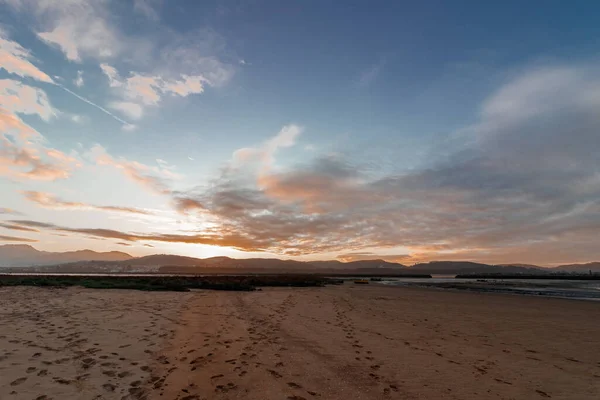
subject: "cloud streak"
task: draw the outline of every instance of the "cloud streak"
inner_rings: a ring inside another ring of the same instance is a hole
[[[17,43],[8,39],[6,33],[0,27],[0,69],[5,69],[8,73],[17,75],[23,78],[27,77],[35,79],[42,82],[53,83],[53,81],[49,76],[30,62],[33,58],[29,52]]]
[[[179,176],[167,169],[158,167],[151,167],[135,161],[130,161],[122,158],[117,159],[108,154],[106,150],[101,145],[95,145],[91,150],[89,156],[99,165],[112,167],[122,172],[126,177],[153,192],[160,194],[170,194],[171,190],[169,184],[171,180],[179,178]]]
[[[11,236],[0,235],[0,241],[7,242],[20,242],[31,243],[38,242],[38,240],[31,239],[19,237],[15,237]]]
[[[9,208],[0,207],[0,214],[11,215],[22,215],[22,213],[16,210]]]
[[[68,93],[74,96],[80,100],[98,109],[104,113],[108,115],[117,121],[121,123],[126,127],[132,126],[132,124],[122,119],[101,106],[100,106],[93,102],[81,96],[67,88],[61,85],[56,85]]]
[[[65,201],[51,194],[42,192],[32,191],[24,191],[23,194],[26,199],[43,207],[47,208],[65,210],[86,210],[132,214],[139,215],[154,215],[151,211],[133,207],[111,206],[100,206],[86,203]]]
[[[21,231],[28,232],[38,232],[40,231],[36,229],[23,226],[15,225],[10,224],[0,223],[0,227],[5,229]]]

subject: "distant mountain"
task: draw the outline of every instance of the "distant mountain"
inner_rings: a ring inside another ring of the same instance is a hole
[[[564,272],[586,273],[590,270],[600,273],[600,262],[581,264],[564,265],[554,268],[544,268],[533,265],[516,264],[493,265],[464,261],[435,261],[417,264],[411,267],[378,259],[343,262],[336,260],[305,262],[268,258],[235,259],[227,257],[197,258],[173,255],[160,254],[134,258],[129,254],[117,251],[102,253],[86,250],[58,253],[39,251],[29,245],[0,245],[0,267],[12,267],[12,271],[105,273],[147,272],[203,274],[207,273],[310,273],[360,275],[373,275],[456,274],[515,273],[538,274]]]
[[[524,266],[512,264],[510,265],[493,265],[464,261],[434,261],[430,262],[417,264],[409,268],[412,271],[423,273],[456,275],[454,274],[487,273],[543,273],[549,270],[534,266]]]
[[[130,259],[133,257],[126,253],[116,251],[106,252],[97,252],[89,250],[85,250],[65,252],[52,252],[40,251],[29,245],[0,245],[0,267],[24,267],[38,265],[47,265],[76,262],[93,260],[106,261],[118,261]]]
[[[553,271],[578,272],[581,273],[587,273],[591,270],[593,272],[600,272],[600,262],[592,262],[591,263],[579,264],[575,264],[563,265],[550,269]]]
[[[373,260],[362,260],[347,262],[343,262],[335,260],[323,261],[319,261],[307,262],[310,264],[318,268],[337,269],[389,269],[400,270],[408,268],[402,264],[389,262],[379,259]]]
[[[525,268],[536,269],[547,270],[547,268],[538,266],[537,265],[527,264],[514,263],[510,264],[498,264],[499,266],[506,267],[521,267]]]
[[[140,266],[144,265],[153,266],[176,265],[183,266],[193,266],[198,265],[204,260],[196,258],[175,255],[160,254],[156,255],[152,255],[136,258],[125,260],[124,264],[134,266]]]

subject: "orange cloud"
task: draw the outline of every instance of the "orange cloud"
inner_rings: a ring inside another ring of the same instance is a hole
[[[79,167],[79,163],[74,159],[64,155],[59,160],[56,156],[49,160],[45,160],[39,155],[39,150],[34,147],[27,147],[21,148],[9,141],[0,137],[0,174],[17,178],[23,178],[35,180],[45,180],[50,181],[60,179],[68,178],[74,165]],[[53,154],[63,153],[53,149]],[[64,161],[68,159],[73,161]]]
[[[22,213],[16,210],[9,208],[0,207],[0,214],[20,215],[22,215]]]
[[[0,235],[0,241],[15,242],[28,242],[32,243],[34,242],[38,242],[38,240],[31,239],[25,238],[8,236]]]
[[[0,175],[23,179],[46,180],[53,180],[67,178],[73,168],[79,166],[79,162],[74,158],[68,156],[61,151],[44,146],[44,137],[38,132],[25,123],[16,114],[34,114],[46,121],[56,113],[50,104],[45,93],[39,89],[28,86],[16,81],[6,79],[0,81]]]
[[[199,201],[190,197],[174,195],[172,200],[173,206],[179,213],[185,214],[189,212],[197,211],[201,211],[206,209],[204,205]]]
[[[27,232],[38,232],[40,231],[36,229],[23,226],[16,225],[10,224],[0,223],[0,227],[6,229],[22,231]]]
[[[6,33],[0,28],[0,68],[5,70],[9,73],[18,75],[22,77],[29,77],[44,82],[53,83],[52,79],[38,68],[31,63],[31,54],[25,49],[17,43],[8,39]]]
[[[152,215],[153,213],[149,211],[137,208],[130,207],[110,206],[101,206],[78,202],[71,202],[65,201],[51,194],[34,191],[24,191],[23,194],[27,200],[34,202],[43,207],[57,209],[74,209],[87,210],[111,212],[127,213],[131,214],[148,215]]]
[[[116,159],[109,155],[103,147],[99,145],[95,145],[91,151],[91,155],[97,164],[103,166],[110,166],[119,170],[127,177],[144,187],[156,193],[163,194],[169,194],[171,191],[168,186],[169,179],[177,178],[179,176],[164,168],[151,167],[135,161],[131,161],[123,159]]]
[[[70,228],[48,223],[26,220],[13,220],[9,223],[22,227],[29,227],[52,230],[60,232],[80,234],[90,238],[111,239],[117,239],[126,242],[143,242],[148,241],[174,243],[201,244],[228,247],[246,251],[264,251],[264,248],[260,246],[260,242],[255,239],[246,237],[237,233],[225,230],[215,231],[208,231],[202,234],[190,235],[151,233],[147,234],[129,233],[109,229],[87,228]]]

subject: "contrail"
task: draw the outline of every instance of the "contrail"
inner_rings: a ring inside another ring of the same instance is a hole
[[[113,118],[119,122],[123,124],[128,127],[132,126],[134,125],[120,118],[104,108],[81,96],[72,91],[60,84],[56,84],[56,85],[79,99],[92,106],[95,107]]]

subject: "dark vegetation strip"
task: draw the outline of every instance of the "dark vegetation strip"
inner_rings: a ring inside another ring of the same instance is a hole
[[[149,291],[188,291],[192,289],[202,289],[240,291],[252,291],[259,287],[275,286],[318,287],[328,284],[334,284],[338,282],[323,277],[311,275],[271,275],[249,276],[115,276],[107,276],[29,275],[0,275],[0,286],[24,286],[57,287],[81,286],[86,288],[109,289],[129,289]]]

